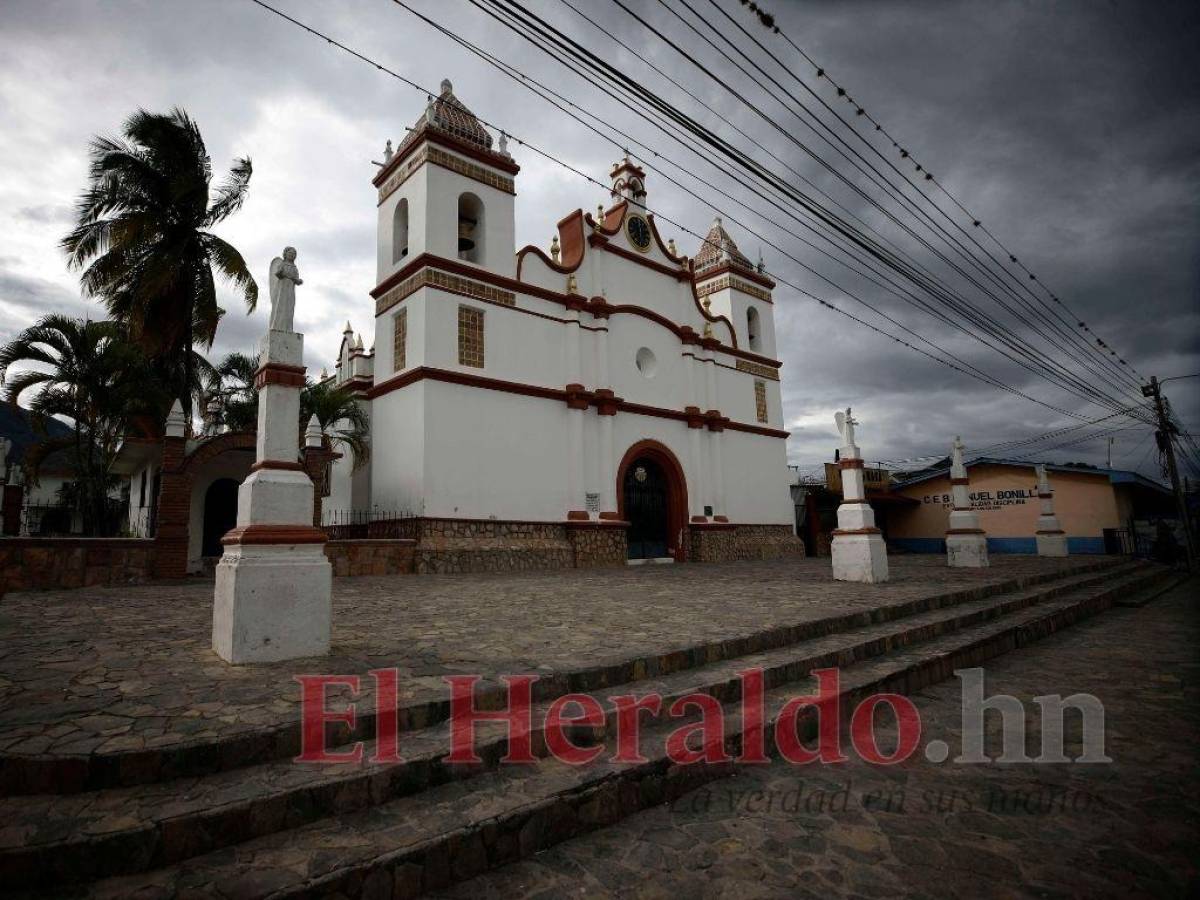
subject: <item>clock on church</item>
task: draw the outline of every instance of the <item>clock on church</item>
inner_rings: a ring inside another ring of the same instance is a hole
[[[626,232],[631,243],[640,251],[645,252],[649,250],[652,238],[650,227],[648,221],[640,215],[632,214],[626,218]]]

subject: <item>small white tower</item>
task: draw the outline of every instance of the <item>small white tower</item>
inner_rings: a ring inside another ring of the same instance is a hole
[[[646,172],[630,160],[627,150],[623,160],[615,165],[610,173],[612,183],[611,194],[614,204],[623,200],[632,201],[634,205],[644,207],[646,203]]]
[[[1037,520],[1036,542],[1037,554],[1043,556],[1064,557],[1069,554],[1067,538],[1054,511],[1053,492],[1050,486],[1045,465],[1041,463],[1035,467],[1038,480],[1038,495],[1041,505],[1041,514]]]
[[[776,348],[772,295],[775,283],[761,271],[761,259],[757,267],[740,250],[717,216],[694,259],[697,295],[707,302],[713,316],[725,316],[733,325],[739,348],[772,359],[776,359]]]
[[[450,80],[443,80],[439,97],[433,97],[400,146],[372,180],[379,192],[377,282],[382,285],[390,276],[423,254],[474,264],[509,277],[515,273],[514,177],[520,169],[505,150],[493,150],[493,139],[470,110],[454,95]]]
[[[952,463],[950,476],[953,505],[946,534],[947,562],[950,567],[988,567],[989,563],[986,534],[980,526],[979,514],[971,506],[969,491],[969,479],[963,456],[964,446],[960,437],[956,437],[952,449]]]

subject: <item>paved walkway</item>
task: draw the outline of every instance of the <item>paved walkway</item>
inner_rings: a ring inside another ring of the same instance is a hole
[[[210,650],[212,583],[111,588],[5,595],[0,602],[0,752],[23,756],[68,756],[145,750],[241,734],[296,720],[299,689],[292,676],[297,672],[364,673],[375,667],[398,666],[403,699],[445,695],[444,673],[559,672],[646,654],[657,654],[822,617],[1024,576],[1096,564],[1085,557],[1060,560],[1023,556],[996,557],[988,570],[948,570],[940,556],[894,556],[891,582],[871,587],[832,581],[828,559],[514,574],[380,577],[335,580],[333,652],[329,657],[267,665],[228,667]]]
[[[987,666],[987,694],[1014,693],[1035,713],[1034,695],[1083,691],[1099,695],[1106,709],[1108,765],[935,765],[920,758],[890,770],[858,763],[820,770],[778,763],[746,772],[525,861],[458,886],[444,896],[461,900],[495,898],[787,898],[843,896],[1075,897],[1198,896],[1200,855],[1200,652],[1200,617],[1192,599],[1195,581],[1138,610],[1117,609],[1021,651],[1001,657]],[[915,697],[928,736],[949,737],[953,756],[957,752],[961,702],[956,680],[935,685]],[[1029,727],[1030,754],[1037,755],[1036,728]]]

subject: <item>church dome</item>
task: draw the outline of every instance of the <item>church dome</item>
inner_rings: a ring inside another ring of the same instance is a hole
[[[723,227],[719,215],[714,221],[702,245],[694,258],[695,272],[699,273],[726,264],[749,271],[754,271],[755,267],[745,255],[741,253],[733,239]]]
[[[486,152],[492,152],[493,139],[476,117],[454,94],[451,81],[446,79],[441,82],[441,92],[437,98],[432,99],[425,112],[416,122],[400,148],[415,141],[426,131],[431,130],[441,132]]]

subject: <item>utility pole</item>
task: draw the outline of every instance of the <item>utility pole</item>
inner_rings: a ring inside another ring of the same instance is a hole
[[[1143,396],[1154,400],[1159,432],[1164,442],[1169,474],[1176,499],[1179,517],[1184,529],[1187,559],[1189,570],[1195,572],[1196,568],[1195,550],[1191,526],[1186,505],[1185,495],[1179,477],[1174,450],[1173,435],[1174,430],[1167,417],[1161,390],[1161,384],[1156,376],[1152,376],[1149,384],[1141,387]]]

